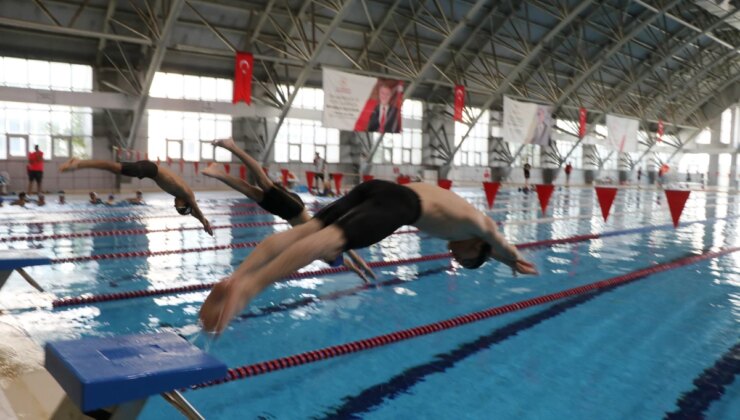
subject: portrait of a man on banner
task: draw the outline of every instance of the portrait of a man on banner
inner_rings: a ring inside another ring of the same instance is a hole
[[[399,133],[401,130],[401,108],[403,100],[403,82],[396,80],[382,79],[378,79],[369,96],[355,126],[355,131],[361,131],[385,133]]]

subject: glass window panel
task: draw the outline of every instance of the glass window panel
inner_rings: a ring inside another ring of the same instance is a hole
[[[278,162],[287,162],[288,160],[288,148],[287,144],[275,144],[274,148],[275,152],[275,161]]]
[[[404,131],[402,137],[402,147],[407,148],[411,148],[412,144],[411,133],[405,130]]]
[[[338,129],[328,129],[326,130],[327,138],[327,143],[331,145],[339,145],[340,143],[340,133]]]
[[[75,136],[71,138],[72,151],[72,155],[77,158],[88,159],[91,157],[92,151],[92,138],[87,136]]]
[[[402,163],[407,164],[411,162],[411,151],[406,149],[405,148],[402,152]]]
[[[201,95],[201,81],[198,76],[188,75],[183,75],[184,93],[184,98],[194,100],[200,99]]]
[[[316,127],[315,130],[314,138],[314,142],[317,144],[327,144],[327,130],[323,127]]]
[[[167,94],[166,86],[167,82],[167,77],[166,73],[160,72],[156,72],[150,88],[149,95],[155,97],[165,98]]]
[[[183,85],[183,75],[171,73],[167,73],[166,76],[165,91],[168,98],[182,99],[184,94]]]
[[[411,163],[415,165],[420,165],[421,163],[422,157],[422,153],[420,149],[413,149],[412,152],[412,161]]]
[[[50,63],[45,61],[29,60],[28,63],[28,78],[29,86],[33,88],[46,89],[46,90],[50,89],[51,82],[50,81]]]
[[[216,124],[216,130],[215,137],[220,139],[232,137],[232,122],[229,116],[228,119],[217,119]]]
[[[179,159],[181,156],[181,142],[179,141],[168,140],[167,143],[167,157],[174,159]]]
[[[215,149],[215,160],[221,162],[230,162],[232,157],[232,155],[229,151],[219,147]]]
[[[301,161],[304,163],[312,163],[314,158],[314,145],[312,144],[302,144],[301,149]]]
[[[213,160],[213,155],[214,157],[213,150],[213,146],[208,142],[200,142],[201,155],[201,159],[206,160]]]
[[[196,140],[201,139],[200,134],[201,122],[198,118],[196,113],[196,116],[184,116],[183,123],[183,139]],[[214,122],[211,120],[206,120],[212,126],[211,131],[213,131],[213,126]]]
[[[27,156],[27,146],[25,137],[15,136],[9,136],[9,155],[12,157],[23,157]]]
[[[199,125],[199,140],[211,140],[216,139],[216,123],[213,119],[205,118],[201,118],[198,123]]]
[[[217,89],[216,100],[221,101],[228,102],[232,101],[233,93],[233,82],[228,79],[217,79]]]
[[[53,140],[53,151],[54,157],[67,158],[70,156],[69,139],[65,137],[61,138],[55,137]]]
[[[398,164],[402,163],[402,149],[395,147],[393,150],[393,162],[394,164]]]
[[[182,113],[172,112],[168,112],[166,122],[166,137],[172,139],[182,139],[183,135],[183,124]]]
[[[185,140],[184,143],[183,159],[187,161],[195,161],[199,160],[199,148],[200,142],[196,139],[191,140]]]
[[[340,157],[340,151],[339,146],[335,146],[329,145],[331,146],[327,146],[327,148],[326,159],[328,163],[339,163]]]
[[[289,160],[292,161],[299,161],[301,156],[300,153],[300,146],[296,145],[290,145],[289,148]]]
[[[402,147],[402,137],[400,133],[398,134],[391,134],[392,140],[393,149]]]
[[[68,111],[52,111],[51,114],[51,130],[52,134],[58,134],[67,135],[71,134],[71,113]]]
[[[6,109],[6,132],[9,133],[22,134],[28,132],[28,127],[27,110],[15,108]]]
[[[200,98],[205,101],[215,101],[217,96],[216,78],[208,77],[200,77]]]
[[[67,91],[71,90],[72,85],[72,81],[71,68],[70,64],[64,63],[59,63],[51,62],[51,86],[53,90],[60,90]]]
[[[392,149],[386,148],[384,148],[383,151],[384,151],[383,156],[383,161],[387,163],[391,163],[392,161]]]
[[[28,87],[28,78],[27,61],[23,59],[5,57],[3,62],[5,82],[8,86],[17,87]]]
[[[52,157],[51,138],[46,135],[30,135],[29,138],[28,147],[29,152],[34,150],[35,146],[38,145],[40,150],[44,153],[44,159],[49,161]]]
[[[50,113],[47,111],[32,110],[27,113],[29,121],[29,133],[36,134],[50,134]]]
[[[72,89],[76,91],[92,91],[92,67],[85,65],[71,65],[72,81]]]

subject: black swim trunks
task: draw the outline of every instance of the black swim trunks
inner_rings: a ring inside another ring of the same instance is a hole
[[[136,177],[140,179],[145,178],[149,178],[153,179],[157,176],[158,172],[158,168],[156,164],[150,161],[146,160],[142,160],[134,163],[130,162],[121,163],[121,174],[127,176],[132,177]]]
[[[278,184],[273,184],[273,187],[263,192],[263,199],[258,203],[260,207],[267,211],[288,221],[300,215],[304,208],[304,204],[300,197],[296,194],[288,191]]]
[[[322,209],[314,217],[327,226],[333,224],[342,229],[346,240],[344,250],[363,248],[378,242],[390,235],[401,226],[413,224],[418,220],[422,213],[421,201],[418,195],[410,188],[383,180],[372,180],[363,183],[351,190],[348,194]]]
[[[29,182],[35,181],[40,183],[41,182],[42,182],[43,175],[43,171],[33,171],[29,170],[28,172],[27,170]]]

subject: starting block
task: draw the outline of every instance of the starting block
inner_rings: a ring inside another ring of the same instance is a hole
[[[43,288],[23,269],[23,267],[39,265],[47,265],[51,263],[51,259],[36,250],[2,250],[0,253],[0,288],[2,288],[13,271],[16,271],[32,286],[43,293]]]
[[[174,333],[151,334],[75,340],[49,343],[45,347],[45,367],[67,394],[64,402],[58,407],[54,418],[96,418],[125,419],[137,417],[149,396],[160,394],[189,419],[199,419],[203,418],[185,399],[177,390],[201,383],[223,378],[227,375],[227,368],[225,364],[202,351]]]

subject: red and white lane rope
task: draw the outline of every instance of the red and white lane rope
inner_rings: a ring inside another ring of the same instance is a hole
[[[740,246],[683,258],[666,263],[659,264],[623,275],[554,293],[549,294],[448,319],[416,327],[368,338],[266,361],[228,369],[227,377],[214,381],[194,386],[191,389],[198,389],[285,369],[372,349],[446,330],[536,306],[596,291],[613,287],[701,261],[718,257],[738,251]]]
[[[140,216],[114,217],[108,217],[84,219],[75,219],[64,221],[43,221],[35,222],[31,221],[11,222],[5,225],[26,225],[30,224],[35,225],[77,224],[86,223],[128,222],[135,222],[139,220],[150,219],[173,218],[178,218],[182,216],[170,215],[156,215],[148,216],[144,215]],[[227,212],[214,213],[204,214],[208,217],[217,216],[234,216],[255,215],[272,214],[263,210],[247,210],[249,211]]]

